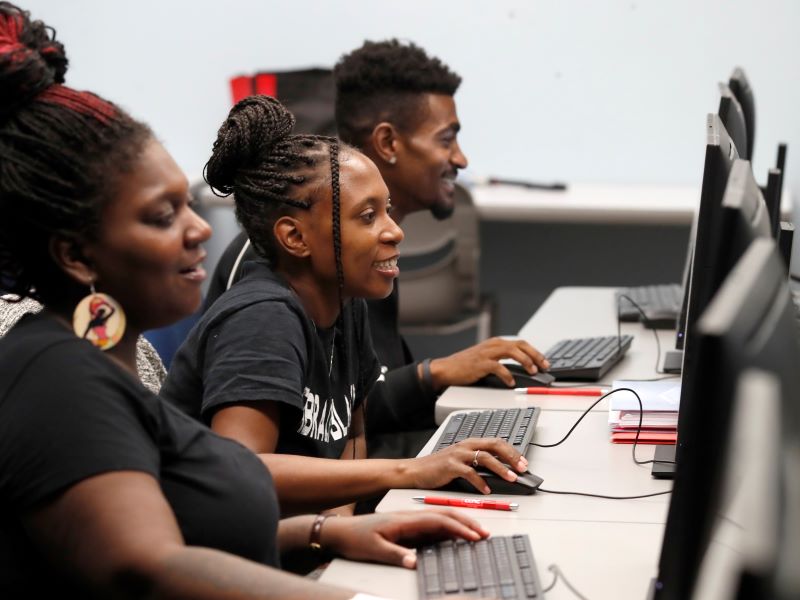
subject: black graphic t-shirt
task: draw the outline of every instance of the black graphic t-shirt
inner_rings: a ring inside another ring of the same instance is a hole
[[[89,597],[88,590],[56,568],[23,523],[24,515],[86,478],[113,471],[140,471],[154,476],[175,515],[186,544],[223,550],[266,565],[279,566],[276,538],[279,518],[278,502],[269,472],[257,456],[240,444],[220,436],[152,394],[135,377],[120,368],[110,358],[45,313],[23,317],[0,343],[0,598]]]
[[[285,282],[261,260],[245,263],[243,278],[217,300],[196,325],[174,357],[168,376],[161,390],[161,396],[191,415],[209,424],[215,411],[227,405],[268,401],[281,402],[280,431],[276,452],[337,459],[342,454],[351,426],[354,408],[358,407],[379,376],[379,365],[372,346],[363,299],[345,306],[343,317],[335,328],[319,331],[306,314],[298,298]]]

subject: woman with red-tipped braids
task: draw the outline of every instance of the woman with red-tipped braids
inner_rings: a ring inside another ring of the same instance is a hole
[[[219,436],[147,391],[136,378],[135,349],[139,333],[189,315],[199,306],[208,225],[191,210],[186,178],[148,128],[108,101],[63,85],[67,60],[51,29],[5,1],[0,6],[0,290],[42,302],[44,311],[22,317],[0,344],[0,597],[253,598],[352,598],[354,594],[279,571],[279,552],[312,544],[346,556],[414,566],[414,551],[397,544],[397,539],[429,535],[478,539],[488,534],[474,521],[452,512],[420,512],[331,519],[310,515],[281,520],[273,482],[265,463],[242,445]],[[104,344],[97,347],[86,333],[103,305]]]

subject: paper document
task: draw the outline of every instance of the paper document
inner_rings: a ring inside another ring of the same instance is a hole
[[[628,388],[636,391],[641,400],[644,411],[670,411],[677,412],[679,408],[681,386],[679,378],[670,380],[650,381],[615,380],[612,385],[612,389]],[[621,391],[610,395],[610,411],[640,411],[640,406],[635,395],[629,391]]]

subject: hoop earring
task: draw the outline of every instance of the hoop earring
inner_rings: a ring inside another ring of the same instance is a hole
[[[126,325],[126,319],[123,309],[116,300],[106,294],[96,292],[93,282],[90,286],[90,294],[84,297],[75,308],[73,315],[73,331],[79,338],[86,339],[99,349],[104,351],[112,348],[120,341],[124,334]]]

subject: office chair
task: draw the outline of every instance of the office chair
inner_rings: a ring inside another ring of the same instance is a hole
[[[476,343],[487,339],[491,333],[493,305],[489,298],[481,296],[479,282],[479,266],[480,252],[478,215],[470,194],[463,186],[456,184],[455,200],[456,208],[452,217],[438,222],[427,210],[408,215],[402,224],[406,236],[400,246],[399,305],[399,326],[402,335],[447,336],[475,329]]]

